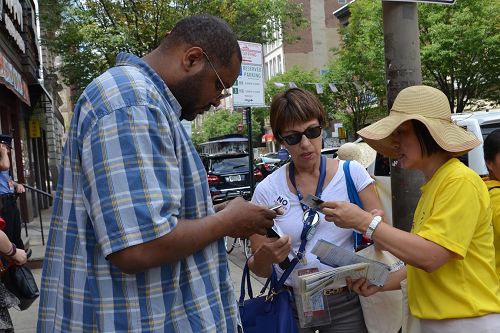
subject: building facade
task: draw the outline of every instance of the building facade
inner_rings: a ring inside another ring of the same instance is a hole
[[[55,115],[54,100],[51,94],[44,86],[41,75],[41,61],[38,24],[36,10],[37,3],[32,0],[0,0],[0,129],[3,134],[12,135],[14,148],[11,153],[11,170],[12,178],[19,183],[50,193],[51,189],[51,172],[49,168],[49,147],[54,138],[49,135],[51,128],[57,127],[56,136],[61,130],[60,123],[62,118]],[[18,202],[21,209],[22,221],[29,222],[37,215],[39,204],[46,206],[51,203],[49,198],[39,200],[35,191],[28,190],[26,194],[21,196]]]
[[[350,1],[344,0],[294,0],[303,4],[304,14],[309,23],[308,27],[297,32],[298,40],[292,43],[284,43],[281,37],[283,32],[279,31],[275,32],[276,41],[270,44],[264,45],[264,63],[265,79],[267,80],[296,66],[308,71],[312,70],[320,73],[325,70],[329,61],[333,55],[330,50],[340,47],[341,40],[338,31],[340,25],[338,19],[332,14]]]

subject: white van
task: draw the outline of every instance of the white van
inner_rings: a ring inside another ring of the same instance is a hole
[[[500,108],[488,111],[480,111],[468,113],[452,114],[452,120],[458,125],[471,132],[481,141],[481,145],[472,150],[458,159],[482,176],[487,175],[488,172],[484,163],[483,145],[484,139],[493,131],[500,128]],[[367,169],[369,174],[376,178],[377,190],[383,206],[387,219],[392,220],[392,202],[391,185],[388,159],[378,154],[377,159]]]

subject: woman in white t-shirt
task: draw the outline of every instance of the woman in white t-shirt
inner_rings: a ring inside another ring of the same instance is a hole
[[[297,252],[301,243],[304,216],[309,216],[306,212],[309,207],[301,204],[299,198],[306,198],[310,193],[326,201],[349,201],[342,161],[335,159],[328,159],[321,155],[322,141],[322,130],[326,117],[322,105],[312,93],[298,88],[293,88],[274,96],[270,112],[271,126],[277,140],[289,151],[292,161],[274,172],[258,185],[252,198],[252,202],[268,205],[280,202],[284,213],[275,219],[275,225],[284,235],[280,238],[269,238],[259,235],[253,235],[251,239],[253,255],[249,261],[249,267],[259,277],[269,277],[272,273],[273,264],[280,278],[283,271],[278,264],[286,260],[291,249]],[[328,312],[330,318],[327,323],[301,330],[301,332],[345,332],[360,333],[367,332],[359,300],[357,296],[345,288],[323,290],[326,297],[316,305],[317,314]],[[319,221],[306,244],[304,260],[299,262],[285,284],[289,289],[296,288],[297,275],[307,272],[320,271],[330,267],[320,263],[316,256],[310,253],[316,242],[321,238],[342,247],[354,251],[354,240],[353,231],[336,227],[334,223],[326,222],[323,214],[315,213]],[[353,160],[350,164],[350,173],[365,210],[370,211],[381,208],[372,179],[361,164]],[[315,323],[312,317],[311,326]]]

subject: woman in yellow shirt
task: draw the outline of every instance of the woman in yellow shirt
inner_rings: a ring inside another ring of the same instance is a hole
[[[500,280],[500,129],[497,129],[489,134],[485,140],[483,146],[485,162],[489,173],[488,177],[483,178],[488,188],[491,202],[493,228],[494,230],[494,241],[496,261],[496,271]]]
[[[369,145],[380,153],[396,159],[401,168],[420,170],[424,175],[426,182],[421,188],[422,195],[415,210],[411,234],[381,222],[383,217],[374,214],[370,214],[347,202],[326,202],[321,206],[327,220],[341,227],[352,228],[364,233],[381,246],[405,262],[407,266],[393,274],[382,289],[363,279],[354,282],[353,287],[356,292],[368,296],[380,290],[398,289],[402,280],[407,278],[408,300],[411,314],[420,319],[421,331],[427,333],[487,333],[500,332],[500,284],[495,271],[495,256],[491,218],[490,200],[486,186],[479,176],[454,157],[467,152],[480,144],[477,138],[452,122],[448,99],[440,90],[426,86],[413,86],[402,90],[397,97],[391,110],[390,115],[358,132]]]

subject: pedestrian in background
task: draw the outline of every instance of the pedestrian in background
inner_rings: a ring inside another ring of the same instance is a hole
[[[8,309],[19,305],[19,299],[7,289],[0,280],[0,332],[13,333],[14,329],[12,321]],[[2,256],[2,260],[6,262],[11,261],[16,265],[21,265],[25,264],[27,260],[27,256],[24,250],[18,249],[14,243],[12,243],[4,232],[0,230],[0,255]],[[2,264],[5,266],[8,264]]]
[[[500,285],[495,270],[495,251],[493,247],[493,230],[491,218],[490,200],[486,186],[477,173],[467,167],[456,158],[481,144],[475,136],[452,122],[448,98],[440,90],[426,86],[414,86],[402,90],[398,95],[391,110],[390,115],[358,132],[368,144],[380,153],[397,159],[401,168],[421,170],[427,182],[421,187],[422,195],[415,210],[411,234],[381,222],[381,218],[366,212],[347,202],[327,202],[322,205],[322,212],[326,214],[326,219],[343,228],[353,228],[364,233],[407,264],[406,268],[392,274],[383,289],[371,284],[365,279],[356,280],[353,289],[365,297],[380,291],[400,288],[400,282],[407,277],[408,303],[412,315],[420,319],[421,331],[427,333],[489,333],[500,332]]]
[[[488,135],[483,144],[484,158],[489,174],[488,176],[483,178],[487,186],[489,192],[491,203],[493,228],[494,230],[494,240],[496,263],[496,271],[500,280],[500,129],[497,129]]]
[[[239,198],[213,209],[206,172],[191,140],[181,123],[182,118],[190,121],[230,95],[229,89],[238,76],[242,59],[236,36],[225,22],[213,16],[193,16],[180,20],[156,49],[142,58],[129,54],[118,54],[116,65],[94,80],[87,86],[76,105],[67,137],[54,205],[54,209],[42,274],[38,332],[237,332],[239,325],[238,309],[229,272],[223,237],[248,237],[254,233],[265,234],[277,212]]]
[[[376,151],[364,142],[355,143],[353,142],[347,142],[340,146],[337,152],[337,158],[341,160],[354,160],[360,163],[363,167],[367,168],[375,161],[376,157]]]
[[[24,243],[21,237],[21,233],[22,225],[20,212],[17,205],[17,199],[20,194],[25,193],[25,189],[23,185],[15,182],[12,178],[10,172],[10,157],[8,156],[12,148],[12,138],[10,135],[0,134],[0,145],[2,145],[1,152],[0,164],[5,161],[8,162],[8,167],[0,171],[0,215],[4,220],[6,224],[4,231],[7,235],[19,249],[24,249]]]
[[[316,227],[310,232],[304,252],[304,259],[299,262],[284,285],[289,289],[298,288],[297,276],[307,272],[318,272],[332,267],[321,263],[311,251],[318,240],[323,239],[354,252],[355,244],[352,230],[345,230],[325,221],[323,216],[300,203],[301,198],[306,198],[310,193],[324,200],[340,200],[349,201],[345,175],[343,169],[344,161],[327,158],[321,155],[322,139],[322,128],[325,124],[326,115],[320,102],[311,92],[298,88],[293,88],[275,96],[271,105],[270,114],[271,127],[279,143],[284,145],[291,156],[291,161],[274,172],[258,184],[251,201],[268,205],[278,202],[283,204],[284,213],[275,219],[275,224],[285,235],[279,239],[256,235],[250,237],[254,255],[249,260],[249,267],[259,277],[270,277],[274,266],[279,279],[284,270],[277,265],[286,259],[291,249],[298,253],[303,237],[303,222],[311,218],[317,221]],[[327,332],[336,333],[345,332],[358,333],[367,332],[358,296],[350,293],[347,287],[322,290],[326,300],[322,310],[328,313],[329,320],[325,323],[322,318],[317,320],[313,317],[308,328],[302,328],[300,332]],[[380,208],[380,203],[374,189],[373,180],[362,165],[353,160],[350,164],[350,173],[364,207],[369,211]],[[301,308],[297,305],[294,310],[298,322]]]
[[[2,231],[6,229],[7,225],[6,221],[2,218],[0,218],[0,243],[0,254],[4,263],[4,267],[7,266],[9,261],[11,261],[17,265],[23,265],[27,260],[27,256],[25,252],[22,248],[18,249],[16,244],[10,240],[7,234]],[[9,308],[19,305],[19,299],[7,289],[0,280],[0,332],[14,332],[14,328],[12,322],[9,312]],[[0,135],[0,172],[8,172],[10,165],[10,159],[8,155],[11,148],[12,137],[5,135]]]

